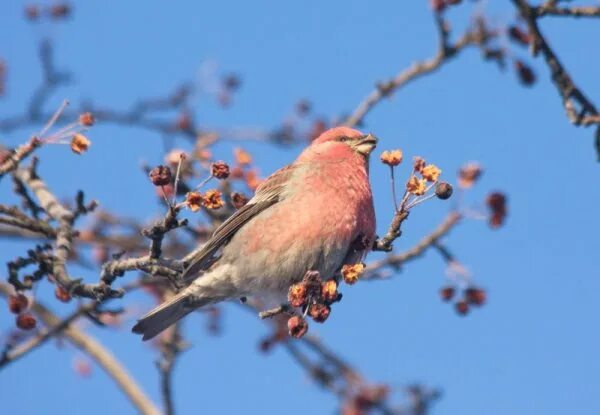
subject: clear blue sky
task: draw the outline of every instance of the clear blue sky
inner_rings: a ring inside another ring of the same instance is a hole
[[[407,87],[368,116],[366,128],[381,138],[380,149],[401,147],[408,156],[419,154],[438,164],[450,177],[464,161],[479,160],[485,167],[485,176],[469,198],[476,203],[488,190],[500,189],[508,192],[510,214],[506,227],[491,232],[484,222],[466,221],[447,238],[448,245],[489,292],[489,304],[463,319],[438,300],[437,290],[445,281],[443,261],[433,251],[389,281],[359,285],[347,290],[327,325],[310,328],[370,378],[391,383],[401,396],[401,386],[416,380],[443,389],[444,395],[432,410],[435,415],[529,414],[599,414],[600,362],[598,245],[600,189],[597,185],[598,166],[592,147],[592,131],[573,128],[566,120],[556,92],[541,61],[533,63],[540,80],[531,90],[519,86],[512,71],[501,72],[472,49],[436,74]],[[374,84],[419,59],[431,56],[436,46],[435,31],[426,1],[304,1],[136,2],[76,1],[74,20],[42,30],[22,20],[22,0],[0,5],[0,56],[9,63],[8,94],[0,100],[0,118],[21,111],[40,76],[35,48],[40,35],[50,33],[56,42],[59,67],[74,72],[77,84],[53,97],[53,103],[92,97],[97,102],[122,108],[139,97],[165,95],[178,81],[196,78],[201,63],[214,59],[222,70],[242,74],[244,84],[233,107],[225,111],[203,96],[196,101],[199,125],[275,127],[285,117],[299,98],[310,98],[318,113],[329,116],[352,110]],[[205,335],[202,318],[191,316],[185,326],[194,345],[181,359],[174,378],[178,413],[279,414],[333,413],[336,400],[313,385],[280,348],[268,356],[257,354],[257,342],[267,331],[259,320],[233,306],[225,307],[224,334],[217,338]],[[41,149],[41,174],[65,198],[81,187],[108,208],[147,219],[160,212],[139,165],[142,159],[154,164],[161,161],[162,141],[157,134],[134,129],[99,126],[92,131],[93,149],[81,158],[60,147]],[[3,412],[16,414],[87,413],[133,413],[131,405],[97,367],[90,379],[82,379],[70,369],[75,350],[48,345],[0,373]],[[600,36],[599,21],[547,19],[542,27],[577,82],[599,101],[597,40]],[[153,352],[125,329],[115,333],[93,330],[128,367],[157,402],[160,398]],[[411,215],[396,249],[408,248],[445,216],[447,205],[431,202]],[[381,234],[391,214],[386,168],[376,163],[371,171]],[[249,145],[266,174],[292,160],[300,149],[281,149],[263,144]],[[0,242],[0,259],[2,263],[24,252],[26,245]],[[514,14],[506,1],[489,8],[496,22],[509,22]],[[33,130],[28,129],[0,136],[1,143],[21,143]],[[467,20],[465,6],[449,13],[458,28]],[[13,323],[7,312],[0,312],[0,329],[8,330]],[[0,201],[8,202],[10,180],[0,184]],[[215,149],[220,158],[230,158],[231,144],[224,144]],[[98,275],[88,271],[82,275],[93,281]],[[528,59],[526,50],[516,50],[517,55]],[[66,315],[70,306],[57,306]]]

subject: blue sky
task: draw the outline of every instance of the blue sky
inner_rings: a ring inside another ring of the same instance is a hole
[[[545,67],[539,60],[532,63],[540,81],[532,88],[521,88],[511,71],[501,72],[472,49],[434,75],[410,85],[372,111],[364,128],[381,138],[380,149],[401,147],[408,157],[418,154],[439,165],[450,178],[465,161],[477,160],[486,167],[481,183],[467,197],[475,204],[490,190],[501,189],[509,194],[509,217],[505,228],[492,232],[483,221],[464,221],[447,239],[448,245],[489,292],[489,304],[465,318],[458,317],[448,305],[438,301],[437,290],[445,281],[443,261],[432,251],[389,281],[363,284],[350,288],[326,325],[310,328],[370,379],[391,383],[402,397],[401,386],[416,381],[442,389],[444,394],[432,412],[437,415],[456,414],[564,413],[597,414],[600,410],[596,394],[600,385],[599,335],[596,329],[600,287],[597,259],[600,192],[591,131],[570,126]],[[112,2],[91,0],[75,2],[75,19],[50,27],[34,27],[22,19],[23,1],[4,2],[0,7],[0,56],[9,63],[8,94],[0,100],[0,118],[21,111],[41,75],[34,51],[40,36],[48,34],[56,41],[58,66],[74,72],[77,83],[52,97],[55,106],[65,97],[75,101],[91,96],[95,102],[122,108],[140,97],[164,95],[182,80],[195,79],[203,62],[216,61],[222,71],[240,73],[244,83],[231,108],[224,110],[204,95],[194,101],[199,124],[209,127],[244,126],[275,127],[289,114],[298,98],[310,98],[317,113],[329,116],[351,111],[371,89],[375,81],[389,77],[415,60],[432,56],[436,46],[436,33],[426,1],[308,1],[296,3],[261,0],[250,2]],[[257,353],[257,341],[268,331],[255,317],[232,306],[226,306],[223,335],[216,338],[205,335],[200,317],[190,316],[186,328],[195,346],[182,357],[175,375],[176,401],[180,413],[332,413],[337,406],[333,397],[315,387],[281,349],[265,356]],[[160,136],[144,130],[100,125],[92,130],[93,149],[81,158],[58,146],[41,149],[41,172],[58,194],[66,197],[83,187],[106,208],[148,219],[161,212],[139,166],[141,161],[160,163],[163,145]],[[77,352],[48,345],[0,373],[3,409],[12,413],[133,413],[130,404],[98,368],[88,380],[75,375],[70,364]],[[592,52],[600,35],[598,21],[546,19],[541,26],[576,81],[598,102],[598,55]],[[116,333],[93,330],[113,350],[156,401],[160,399],[153,352],[125,329]],[[448,204],[427,203],[412,214],[395,248],[407,249],[444,217]],[[392,214],[386,167],[374,162],[371,170],[380,234]],[[294,159],[300,149],[253,143],[248,145],[265,174]],[[513,11],[506,2],[489,2],[489,13],[497,23],[512,21]],[[1,241],[0,260],[2,264],[25,251],[26,245]],[[33,132],[34,128],[0,135],[1,142],[16,145]],[[467,22],[467,6],[449,12],[457,31]],[[232,143],[221,143],[214,151],[219,158],[230,159]],[[10,181],[0,182],[0,201],[8,202]],[[13,318],[0,312],[0,329],[10,329]],[[516,55],[530,61],[526,50],[515,50]],[[98,275],[88,271],[82,275],[93,281]],[[70,306],[56,305],[66,315]]]

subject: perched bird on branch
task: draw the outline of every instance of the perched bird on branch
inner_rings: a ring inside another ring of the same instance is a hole
[[[308,270],[316,270],[325,278],[333,277],[344,264],[359,263],[371,248],[375,237],[375,217],[368,171],[369,156],[378,141],[375,137],[347,127],[336,127],[324,132],[307,147],[293,163],[277,171],[258,187],[253,198],[223,223],[190,262],[182,275],[188,286],[141,318],[133,328],[133,332],[143,335],[144,340],[150,339],[198,307],[240,297],[269,294],[284,295],[292,284],[299,282]]]

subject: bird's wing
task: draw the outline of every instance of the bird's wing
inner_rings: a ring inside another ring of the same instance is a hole
[[[194,279],[199,271],[206,269],[212,262],[214,253],[222,246],[227,243],[232,236],[246,223],[261,212],[273,205],[282,199],[285,187],[296,170],[297,165],[293,164],[280,169],[267,178],[257,189],[254,197],[244,206],[237,211],[217,228],[213,234],[200,251],[196,253],[189,263],[183,274],[183,279],[188,281]]]

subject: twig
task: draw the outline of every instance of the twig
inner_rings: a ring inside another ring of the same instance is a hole
[[[13,174],[28,187],[31,189],[42,207],[50,217],[58,222],[58,226],[56,234],[56,239],[54,243],[54,257],[52,263],[52,273],[58,284],[68,291],[71,295],[91,298],[94,299],[102,299],[106,297],[119,297],[123,295],[122,290],[114,290],[109,286],[101,282],[100,284],[84,284],[79,280],[74,280],[69,277],[66,266],[72,248],[74,213],[62,205],[50,191],[45,184],[37,175],[33,168],[19,168]]]
[[[548,2],[536,7],[532,7],[536,17],[552,16],[567,17],[600,17],[600,6],[583,6],[561,7],[558,6],[552,2]]]
[[[37,137],[32,137],[27,143],[20,146],[10,154],[10,156],[0,164],[0,179],[7,173],[12,171],[18,167],[19,163],[30,155],[35,149],[39,147],[42,143]]]
[[[383,259],[374,261],[368,264],[362,277],[361,280],[370,280],[381,279],[377,272],[382,268],[388,266],[397,267],[402,264],[423,254],[425,250],[432,246],[441,238],[449,233],[460,220],[463,217],[457,212],[451,212],[439,226],[432,232],[421,240],[413,247],[405,252],[389,255]]]
[[[600,116],[594,104],[587,97],[582,90],[578,88],[539,29],[537,19],[539,15],[536,8],[530,6],[526,0],[512,0],[512,1],[527,25],[529,32],[533,38],[531,45],[532,53],[534,56],[541,52],[550,70],[553,82],[562,100],[567,116],[571,123],[577,126],[586,126],[597,125],[595,146],[598,157],[600,160]]]
[[[157,363],[160,375],[161,393],[164,406],[164,411],[165,415],[174,415],[175,411],[173,396],[172,377],[175,364],[179,355],[187,348],[187,344],[182,340],[180,332],[180,324],[178,323],[169,328],[166,332],[159,345],[161,352],[161,358]]]
[[[464,34],[453,44],[448,44],[448,31],[442,19],[441,14],[436,13],[435,17],[437,26],[440,34],[440,45],[437,52],[434,57],[428,60],[415,63],[408,68],[402,71],[393,78],[387,81],[377,84],[376,89],[371,92],[358,106],[350,116],[345,120],[344,124],[351,127],[358,125],[363,121],[365,117],[380,101],[396,92],[404,86],[414,80],[420,77],[434,72],[444,64],[448,62],[460,52],[470,46],[481,46],[487,41],[488,36],[478,31],[468,31]]]
[[[76,320],[83,315],[92,310],[97,306],[97,303],[93,302],[79,308],[65,319],[61,320],[59,324],[53,325],[47,329],[43,329],[34,337],[14,348],[7,350],[0,358],[0,369],[26,355],[40,346],[50,339],[59,335]]]
[[[160,257],[162,253],[162,249],[161,248],[163,239],[166,233],[174,229],[187,225],[187,219],[179,220],[177,219],[177,215],[180,209],[179,207],[173,206],[169,206],[164,218],[149,228],[142,231],[142,234],[151,240],[151,244],[149,252],[150,258],[156,259]]]
[[[160,412],[135,381],[129,374],[123,365],[101,344],[93,338],[74,326],[70,325],[65,328],[62,332],[63,336],[75,346],[88,355],[111,377],[140,413],[147,415],[158,415]],[[61,319],[39,302],[35,302],[32,306],[32,310],[48,327],[55,327],[61,324]],[[9,295],[12,291],[10,286],[0,282],[0,292],[5,296]]]
[[[390,252],[393,248],[392,244],[394,240],[401,236],[401,231],[400,229],[402,224],[409,214],[409,211],[401,209],[395,213],[395,214],[386,234],[382,238],[378,238],[373,245],[373,251],[381,251]]]
[[[274,308],[262,311],[259,312],[259,318],[263,319],[272,318],[278,315],[283,314],[293,314],[293,311],[288,304],[283,304],[279,306]]]

